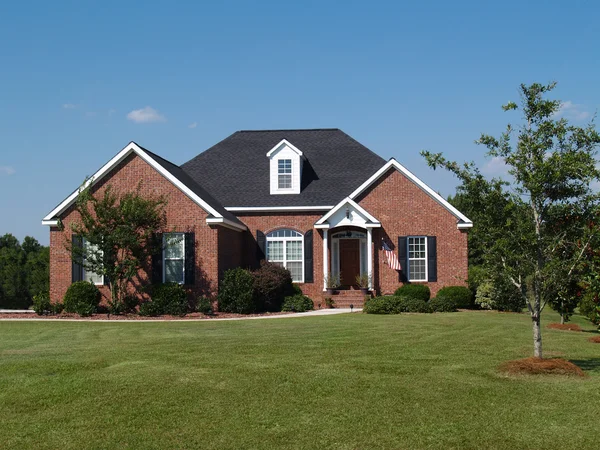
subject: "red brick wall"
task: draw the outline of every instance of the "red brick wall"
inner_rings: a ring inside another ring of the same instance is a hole
[[[379,287],[381,293],[392,293],[400,284],[397,271],[392,270],[384,263],[385,257],[381,250],[381,241],[384,237],[392,249],[397,252],[398,237],[415,235],[420,236],[437,236],[437,282],[428,283],[433,297],[441,287],[452,285],[466,285],[468,268],[467,263],[467,232],[458,230],[456,217],[401,173],[392,168],[364,193],[357,198],[357,202],[382,223],[382,227],[373,231],[374,271],[373,276],[374,286]]]
[[[167,229],[182,232],[194,232],[196,243],[196,285],[192,290],[208,295],[215,294],[217,289],[218,269],[217,248],[219,227],[209,227],[206,223],[207,213],[152,167],[136,155],[130,155],[101,180],[93,189],[94,194],[102,195],[109,184],[115,192],[127,192],[135,190],[140,182],[142,191],[156,196],[165,195],[168,201],[166,209],[167,217]],[[71,254],[65,247],[71,234],[70,227],[73,222],[79,219],[79,215],[72,206],[61,217],[64,228],[64,232],[55,227],[50,228],[50,296],[53,301],[61,301],[71,281]],[[135,284],[146,285],[149,281],[146,271],[141,271]],[[101,287],[102,294],[107,295],[108,291],[106,287]]]

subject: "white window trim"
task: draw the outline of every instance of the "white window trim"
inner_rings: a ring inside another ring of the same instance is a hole
[[[428,253],[427,240],[427,236],[408,236],[407,239],[407,249],[406,247],[408,265],[407,276],[408,281],[413,282],[428,282]],[[425,263],[425,279],[414,279],[410,278],[410,264],[411,260],[410,255],[410,239],[423,238],[425,243],[425,258],[412,258],[412,260],[419,261],[424,259]]]
[[[183,264],[182,276],[182,280],[177,282],[177,283],[181,285],[185,284],[185,233],[181,232],[173,232],[171,233],[164,233],[163,236],[162,264],[162,280],[164,284],[166,281],[166,266],[165,262],[168,260],[177,260],[181,259]],[[182,251],[182,258],[166,258],[166,248],[167,244],[166,240],[168,236],[172,236],[175,235],[181,235]]]
[[[294,190],[293,184],[294,182],[294,164],[292,158],[285,158],[279,158],[275,161],[277,161],[277,191],[284,192],[290,192]],[[279,180],[281,175],[285,175],[290,177],[290,188],[283,188],[279,186]],[[289,161],[290,165],[290,173],[280,173],[279,168],[279,161]]]
[[[104,284],[104,276],[103,274],[99,277],[102,281],[98,282],[93,283],[97,286],[103,286]],[[87,271],[84,266],[80,269],[82,269],[82,279],[85,280]],[[82,240],[82,244],[85,249],[88,244],[88,241],[84,238]],[[89,272],[89,273],[93,273],[95,275],[99,275],[93,272]],[[86,252],[87,254],[87,249]]]
[[[300,234],[300,236],[290,237],[284,237],[266,236],[266,241],[267,261],[272,262],[283,262],[283,267],[287,269],[287,262],[301,262],[301,280],[293,280],[293,283],[304,283],[304,261],[305,257],[304,252],[304,234],[292,229],[287,228],[292,231],[296,232]],[[290,241],[300,241],[302,250],[302,257],[300,261],[295,260],[287,261],[287,247],[286,242]],[[283,260],[270,260],[268,252],[268,242],[278,242],[283,241]],[[276,231],[286,230],[286,228],[280,228],[282,229],[274,230],[270,233],[278,232]]]

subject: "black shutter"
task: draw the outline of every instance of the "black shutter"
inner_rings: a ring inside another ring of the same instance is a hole
[[[191,232],[185,234],[185,280],[184,284],[189,285],[193,285],[195,282],[195,233]]]
[[[305,233],[304,238],[304,283],[313,283],[313,230],[310,230]]]
[[[72,282],[83,281],[83,269],[80,259],[82,255],[78,251],[73,251],[75,248],[82,249],[83,245],[83,240],[82,236],[74,235],[72,237],[72,255],[71,253],[72,261]]]
[[[154,234],[153,243],[152,265],[151,276],[151,282],[154,284],[163,283],[163,244],[162,246],[163,234],[161,233]]]
[[[407,236],[399,236],[398,239],[398,259],[401,265],[401,270],[399,273],[399,281],[404,283],[408,282],[408,264],[407,241]]]
[[[258,230],[256,231],[257,251],[257,258],[256,256],[257,262],[258,262],[264,259],[265,259],[265,254],[266,239],[265,235],[262,231]]]
[[[428,275],[428,281],[433,282],[437,281],[437,245],[435,236],[427,236],[427,253]]]

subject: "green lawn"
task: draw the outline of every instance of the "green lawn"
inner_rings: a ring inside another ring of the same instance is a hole
[[[546,356],[562,356],[579,364],[589,374],[585,379],[541,377],[510,378],[497,373],[496,368],[503,361],[532,355],[530,317],[489,312],[463,312],[451,314],[378,316],[357,313],[334,316],[226,322],[115,323],[0,322],[0,448],[303,448],[365,449],[390,448],[598,448],[598,421],[600,410],[600,345],[586,341],[592,334],[543,329]],[[577,316],[574,321],[592,331],[590,324]],[[554,313],[547,313],[546,322],[557,319]]]

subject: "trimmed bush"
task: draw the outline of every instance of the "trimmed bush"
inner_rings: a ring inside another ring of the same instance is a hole
[[[187,313],[188,307],[187,294],[184,288],[177,283],[164,283],[152,287],[151,301],[140,304],[139,314],[145,316],[171,315],[178,316],[183,316]]]
[[[95,313],[100,302],[101,298],[101,294],[97,287],[92,283],[85,281],[78,281],[70,285],[63,300],[64,310],[70,313],[76,313],[82,316],[89,316]]]
[[[219,311],[233,313],[248,314],[256,312],[257,308],[254,292],[254,277],[250,272],[241,268],[227,270],[225,273],[219,289],[218,302]]]
[[[213,312],[212,302],[211,299],[205,296],[200,296],[197,298],[196,307],[196,311],[206,315],[212,314]]]
[[[285,297],[294,295],[294,291],[292,279],[290,272],[286,269],[275,264],[267,262],[263,260],[259,269],[253,272],[254,282],[254,292],[256,303],[257,311],[281,311],[282,305]]]
[[[399,314],[404,312],[419,313],[431,313],[432,310],[429,304],[421,299],[402,296],[383,296],[371,299],[366,302],[363,307],[363,312],[370,314]]]
[[[578,306],[580,314],[585,316],[594,324],[598,325],[600,322],[600,303],[598,298],[595,293],[587,291],[581,299]]]
[[[406,284],[396,289],[394,296],[400,296],[409,297],[415,299],[420,299],[426,302],[429,300],[431,295],[429,287],[425,285],[413,284]]]
[[[429,305],[433,312],[453,312],[457,311],[457,306],[454,300],[450,297],[437,297],[429,300]]]
[[[486,281],[480,284],[477,290],[475,301],[476,304],[485,309],[491,309],[500,311],[521,312],[526,305],[518,289],[507,280],[497,276],[495,279]]]
[[[309,311],[314,309],[314,304],[312,300],[308,297],[300,294],[300,295],[289,296],[285,298],[282,309],[282,311],[302,312]]]
[[[44,315],[48,314],[53,313],[53,308],[48,295],[44,294],[33,295],[33,308],[37,315]]]
[[[437,294],[437,299],[444,298],[451,299],[454,303],[456,308],[469,309],[474,308],[474,301],[472,293],[470,289],[466,287],[462,286],[448,286],[439,290]]]
[[[290,295],[303,295],[303,294],[302,290],[298,284],[293,283],[292,286],[292,294]]]

